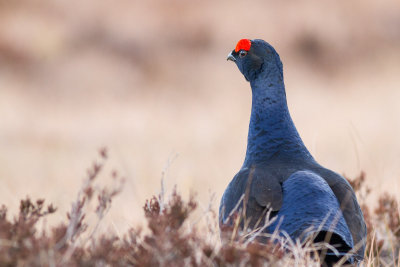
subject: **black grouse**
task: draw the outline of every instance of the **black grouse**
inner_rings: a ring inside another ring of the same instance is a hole
[[[273,216],[279,216],[277,220],[264,231],[272,233],[279,224],[279,230],[284,231],[293,239],[305,237],[304,231],[314,234],[316,241],[327,241],[332,244],[338,246],[337,250],[343,254],[335,255],[331,254],[333,263],[352,249],[353,253],[348,262],[363,260],[366,236],[366,227],[362,213],[353,190],[349,183],[340,175],[318,164],[307,149],[299,135],[289,113],[286,98],[285,87],[283,77],[283,67],[279,56],[273,47],[265,41],[259,39],[251,40],[242,38],[226,59],[234,62],[251,86],[252,94],[252,105],[248,136],[247,150],[243,165],[225,190],[220,203],[220,224],[229,223],[229,217],[236,207],[242,208],[245,202],[245,215],[251,229],[256,227],[260,219],[264,221],[267,213]],[[270,213],[265,212],[270,209]]]

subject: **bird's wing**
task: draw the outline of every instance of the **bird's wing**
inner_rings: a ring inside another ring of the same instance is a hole
[[[362,212],[358,203],[354,192],[352,188],[348,182],[340,175],[334,172],[324,168],[319,171],[328,183],[338,200],[347,224],[352,234],[355,246],[359,246],[357,253],[362,258],[363,254],[364,254],[367,231]]]
[[[365,239],[367,231],[362,212],[356,198],[354,192],[349,184],[343,179],[338,179],[335,183],[331,185],[331,189],[335,194],[339,202],[344,216],[350,230],[353,236],[354,244],[359,246],[360,248],[358,251],[359,254],[363,254],[365,247]]]
[[[256,201],[259,205],[263,207],[272,208],[273,211],[277,211],[281,208],[283,196],[282,191],[282,186],[276,177],[272,176],[267,172],[257,171],[256,169],[252,175],[251,181],[252,179],[252,184],[250,192],[250,197],[254,197]]]
[[[279,216],[285,218],[280,226],[280,230],[284,230],[290,235],[292,239],[299,238],[307,232],[309,233],[324,232],[329,232],[334,233],[339,240],[332,239],[333,243],[329,240],[322,238],[333,245],[336,241],[340,246],[341,251],[348,250],[353,247],[353,240],[347,224],[340,209],[339,203],[336,197],[326,181],[319,175],[311,171],[306,170],[304,171],[298,171],[292,174],[283,184],[283,190],[284,194],[283,201],[283,206],[279,212]]]

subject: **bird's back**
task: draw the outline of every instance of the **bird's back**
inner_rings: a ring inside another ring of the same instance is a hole
[[[311,238],[316,242],[325,242],[335,247],[340,254],[335,258],[335,251],[328,250],[324,252],[324,258],[328,257],[329,261],[336,260],[350,251],[354,244],[350,231],[341,211],[338,200],[325,180],[318,175],[310,171],[299,171],[292,174],[282,185],[283,193],[283,202],[276,219],[271,226],[268,227],[267,232],[273,232],[276,230],[281,233],[285,232],[293,239],[305,240],[307,238]],[[353,258],[348,260],[352,262]]]
[[[220,223],[227,222],[229,215],[235,207],[240,210],[243,206],[244,194],[248,194],[246,201],[246,218],[251,229],[261,221],[265,221],[266,211],[274,203],[281,203],[273,208],[272,216],[278,215],[280,220],[284,216],[284,230],[290,234],[291,238],[295,239],[311,225],[318,227],[324,219],[329,223],[325,227],[335,225],[335,234],[339,237],[350,247],[357,246],[355,259],[362,259],[364,254],[366,229],[362,213],[358,204],[353,190],[346,180],[341,176],[321,166],[314,161],[278,162],[272,160],[270,164],[256,165],[252,168],[243,168],[229,184],[222,197],[220,207]],[[265,196],[271,204],[264,205],[259,199]],[[269,227],[267,231],[272,233],[273,228]],[[279,184],[279,189],[273,186]],[[337,215],[339,220],[334,220]]]

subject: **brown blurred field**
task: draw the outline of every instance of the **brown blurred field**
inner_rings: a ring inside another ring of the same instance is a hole
[[[0,203],[15,209],[23,196],[44,197],[60,209],[54,217],[63,218],[81,184],[82,179],[100,147],[108,146],[110,161],[101,178],[106,182],[112,169],[118,170],[127,180],[124,190],[114,203],[104,227],[114,229],[117,233],[139,223],[143,217],[141,208],[145,199],[159,192],[162,172],[166,170],[165,181],[168,192],[175,184],[182,193],[196,192],[201,203],[207,205],[211,195],[215,193],[215,208],[226,185],[239,169],[244,158],[251,97],[250,87],[234,65],[224,59],[240,38],[261,38],[271,43],[280,54],[283,62],[290,111],[302,138],[316,159],[325,166],[353,178],[363,169],[375,195],[385,191],[399,195],[400,188],[400,3],[394,0],[337,2],[333,1],[197,1],[100,1],[0,0]]]

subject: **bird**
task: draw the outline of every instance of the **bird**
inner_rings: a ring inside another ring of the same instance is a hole
[[[239,171],[230,182],[222,195],[219,211],[219,222],[221,227],[226,224],[232,223],[230,219],[234,211],[239,208],[245,211],[245,215],[247,222],[246,226],[251,229],[259,226],[260,221],[277,217],[273,223],[265,228],[265,232],[272,233],[278,228],[288,234],[291,239],[300,239],[313,234],[316,241],[325,241],[338,246],[336,254],[328,251],[326,258],[334,263],[347,253],[351,254],[348,262],[352,263],[361,261],[364,256],[367,230],[362,212],[353,189],[346,179],[339,174],[319,164],[307,149],[300,136],[290,115],[287,103],[283,73],[283,67],[280,57],[274,48],[264,40],[258,39],[241,39],[227,57],[227,61],[233,61],[250,85],[252,94],[252,103],[247,142],[247,147],[244,162]]]

